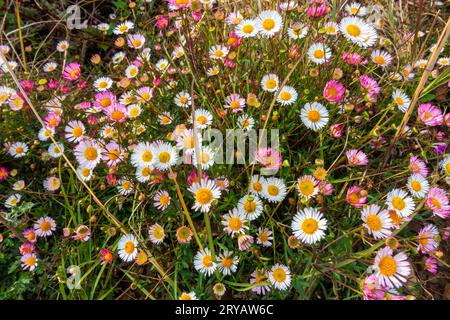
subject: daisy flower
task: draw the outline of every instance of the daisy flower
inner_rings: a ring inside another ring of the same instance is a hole
[[[233,12],[229,14],[226,19],[226,23],[229,25],[236,25],[243,21],[244,19],[241,13],[239,12]]]
[[[133,150],[131,157],[131,161],[132,165],[136,167],[140,167],[151,166],[155,161],[155,150],[153,145],[147,142],[142,142],[135,146]]]
[[[191,292],[187,293],[186,292],[182,292],[180,296],[179,295],[179,300],[198,300],[198,298],[196,296],[195,292]]]
[[[187,107],[191,105],[191,98],[190,94],[185,91],[184,91],[177,93],[177,94],[174,99],[176,105],[180,107]]]
[[[436,251],[439,246],[439,238],[440,240],[439,232],[438,228],[434,225],[432,224],[428,224],[423,228],[419,231],[418,238],[419,243],[418,250],[425,254],[429,254],[435,251]]]
[[[157,192],[153,198],[153,205],[157,208],[161,210],[166,210],[167,208],[170,204],[171,199],[168,192],[165,190],[161,190]]]
[[[133,192],[134,188],[133,182],[129,179],[127,178],[123,178],[119,180],[117,184],[117,188],[120,194],[125,196],[130,194]]]
[[[425,69],[426,68],[428,64],[428,60],[424,59],[419,59],[419,60],[415,62],[414,67],[422,69]]]
[[[28,242],[23,244],[19,247],[19,250],[20,254],[24,255],[26,254],[30,254],[34,253],[35,249],[35,245],[32,243]]]
[[[210,68],[207,71],[207,75],[210,76],[214,76],[218,74],[219,74],[220,70],[219,67],[215,66]]]
[[[246,114],[243,114],[238,117],[237,122],[238,127],[246,132],[254,128],[255,120],[250,116]]]
[[[101,159],[101,148],[99,144],[94,140],[81,141],[74,149],[74,154],[80,166],[90,167],[88,168],[94,169]]]
[[[308,27],[303,24],[297,24],[292,27],[288,28],[288,35],[291,39],[296,40],[302,39],[306,36],[308,31]]]
[[[365,207],[362,211],[362,219],[367,230],[375,239],[380,239],[388,237],[391,234],[392,222],[388,213],[386,210],[382,210],[378,205],[370,205]]]
[[[240,251],[245,251],[249,249],[252,245],[254,242],[254,238],[250,235],[242,234],[238,236],[238,247]]]
[[[65,68],[62,75],[64,79],[70,81],[74,81],[76,80],[80,77],[81,73],[81,67],[80,63],[76,62],[70,62]]]
[[[268,284],[268,279],[267,274],[264,269],[256,269],[251,275],[250,284],[254,285],[253,286],[251,290],[257,294],[260,295],[265,295],[265,294],[270,292],[271,288]]]
[[[349,4],[347,4],[345,5],[344,10],[348,12],[350,15],[354,15],[363,16],[367,14],[367,8],[357,2],[353,2]]]
[[[281,290],[287,290],[289,287],[291,283],[291,275],[290,271],[288,267],[281,264],[275,264],[268,273],[268,278],[270,282],[276,289]]]
[[[386,202],[389,208],[396,211],[401,217],[406,217],[412,214],[415,209],[415,204],[412,198],[408,196],[407,192],[400,189],[394,189],[388,193]]]
[[[369,47],[374,45],[377,39],[377,35],[376,31],[373,26],[369,25],[361,19],[357,17],[352,16],[350,17],[346,17],[342,19],[339,25],[340,30],[347,39],[361,47]]]
[[[215,185],[214,181],[210,180],[201,179],[200,183],[196,182],[191,185],[188,189],[193,194],[195,199],[195,203],[192,208],[196,211],[207,212],[210,210],[211,205],[213,201],[220,198],[221,192],[219,188]]]
[[[263,190],[261,196],[268,200],[270,202],[281,202],[285,197],[287,193],[286,185],[285,185],[284,181],[278,178],[274,177],[270,177],[266,179],[265,179],[263,183]]]
[[[279,86],[279,79],[277,75],[273,74],[268,74],[264,76],[263,77],[261,81],[261,86],[264,91],[271,92],[275,92],[278,90]]]
[[[72,239],[84,242],[88,241],[90,237],[91,233],[90,228],[84,225],[80,225],[75,229],[74,234],[72,237]]]
[[[171,55],[173,60],[178,59],[184,56],[185,54],[183,47],[179,46],[176,46],[172,52],[172,54]]]
[[[418,156],[412,156],[409,161],[409,166],[411,170],[414,174],[418,174],[424,176],[422,177],[427,177],[429,172],[425,162],[421,160],[420,160]]]
[[[119,256],[122,260],[126,262],[130,262],[134,260],[136,257],[138,253],[138,242],[135,236],[131,234],[124,234],[120,239],[117,246]]]
[[[95,94],[95,100],[93,103],[95,107],[99,110],[102,110],[112,106],[112,105],[116,104],[117,99],[115,95],[109,91],[103,91]]]
[[[280,152],[271,148],[259,147],[256,152],[256,155],[255,160],[259,163],[266,169],[273,170],[277,170],[281,167],[282,163],[282,157]]]
[[[389,288],[399,288],[404,284],[411,273],[411,267],[404,252],[400,252],[394,256],[393,251],[390,247],[385,247],[379,250],[376,256],[375,261],[373,266],[376,271],[375,275],[377,279],[377,284]]]
[[[322,64],[330,60],[331,56],[331,49],[321,43],[313,43],[315,44],[311,45],[307,52],[309,59],[317,64]]]
[[[167,170],[176,164],[178,157],[176,150],[173,146],[168,143],[158,140],[153,145],[154,162],[153,164],[157,169],[162,170]]]
[[[337,35],[339,31],[339,25],[336,23],[332,21],[330,21],[326,23],[325,24],[323,28],[324,28],[326,34],[331,35]]]
[[[68,41],[63,40],[58,42],[56,47],[57,51],[61,52],[65,52],[69,47],[69,45]]]
[[[193,156],[193,164],[198,164],[200,161],[203,170],[206,170],[210,168],[214,165],[214,160],[215,154],[209,146],[203,146],[200,151],[200,155],[198,158],[196,153],[194,151]]]
[[[314,131],[317,131],[323,128],[328,123],[329,117],[329,113],[327,109],[321,104],[317,102],[308,103],[302,108],[300,117],[304,125],[308,128]]]
[[[127,42],[128,46],[131,48],[135,49],[139,49],[143,47],[146,41],[145,37],[141,34],[130,34],[132,35],[128,35]]]
[[[134,23],[129,21],[125,21],[125,22],[119,24],[114,28],[113,33],[117,35],[123,34],[129,31],[134,28]]]
[[[25,270],[33,271],[37,266],[38,264],[38,259],[34,253],[30,253],[32,254],[26,254],[21,257],[21,263],[22,261],[21,267]]]
[[[211,47],[209,51],[209,55],[211,59],[223,59],[227,56],[229,51],[228,48],[222,45],[216,45],[212,47]]]
[[[263,185],[265,181],[265,178],[261,176],[255,175],[253,175],[250,182],[250,192],[256,195],[260,195],[261,197],[263,190]]]
[[[8,151],[9,155],[10,155],[15,158],[20,158],[25,156],[28,151],[29,148],[28,147],[25,143],[21,142],[13,142]]]
[[[166,70],[169,66],[169,61],[166,59],[161,59],[157,61],[155,65],[156,69],[162,72]]]
[[[128,118],[132,119],[136,119],[137,118],[141,115],[142,111],[142,109],[139,105],[135,104],[134,104],[127,106],[127,114]]]
[[[123,51],[119,52],[118,52],[114,54],[112,58],[112,62],[115,64],[119,64],[126,56],[125,52],[121,52]]]
[[[48,151],[49,155],[54,158],[59,158],[64,152],[64,148],[63,144],[59,143],[53,143],[49,146]]]
[[[282,17],[278,12],[271,10],[262,11],[259,15],[256,21],[257,25],[257,28],[262,35],[266,37],[271,37],[273,36],[282,29],[283,25]]]
[[[93,171],[91,168],[83,166],[77,168],[77,174],[80,179],[84,181],[90,181],[93,176]]]
[[[186,226],[180,226],[176,231],[176,233],[177,241],[181,243],[188,243],[191,241],[192,237],[192,232],[190,228]]]
[[[25,184],[24,180],[19,180],[14,183],[12,188],[16,191],[20,191],[24,189],[25,188]],[[1,176],[1,172],[0,174]],[[1,177],[0,179],[1,181]]]
[[[376,50],[371,53],[371,58],[372,62],[383,68],[384,68],[390,65],[393,59],[393,58],[388,52],[380,50]]]
[[[241,21],[235,28],[235,31],[238,36],[244,38],[248,38],[253,37],[257,35],[259,31],[256,20],[251,19]]]
[[[318,182],[313,176],[309,175],[304,175],[297,180],[296,187],[300,197],[303,198],[307,200],[317,195],[318,191]]]
[[[56,229],[56,224],[55,220],[48,216],[44,217],[42,217],[37,220],[33,226],[37,237],[46,237],[52,235],[53,231],[57,230]]]
[[[238,210],[243,213],[244,213],[246,218],[250,221],[252,221],[256,219],[260,216],[263,211],[263,204],[262,202],[257,195],[246,195],[239,200],[238,205]]]
[[[442,67],[449,66],[450,64],[450,57],[442,57],[437,60],[437,64]]]
[[[43,67],[44,72],[50,73],[51,72],[55,71],[57,67],[58,66],[56,62],[50,62],[46,63]]]
[[[205,129],[212,124],[213,117],[211,113],[207,110],[203,109],[196,109],[195,112],[194,117],[195,115],[195,123],[199,129]]]
[[[100,77],[94,81],[94,86],[97,91],[105,91],[111,88],[111,87],[113,83],[112,79],[108,77]]]
[[[411,101],[409,97],[403,92],[400,90],[397,89],[393,92],[392,97],[392,98],[395,104],[397,105],[398,109],[404,113],[406,112],[409,107]]]
[[[242,111],[245,106],[245,99],[243,98],[241,98],[239,94],[234,93],[226,97],[226,103],[224,107],[227,108],[232,109],[230,110],[234,113],[241,111]]]
[[[220,283],[216,283],[213,287],[213,291],[216,296],[221,297],[225,294],[226,290],[226,288],[224,284]]]
[[[221,273],[226,276],[236,272],[238,263],[240,259],[236,256],[233,257],[232,252],[225,250],[224,252],[219,255],[217,265],[218,263],[218,268]]]
[[[401,72],[402,77],[403,75],[404,80],[409,80],[413,78],[414,78],[415,74],[411,71],[413,71],[413,67],[411,65],[407,65]]]
[[[246,232],[246,231],[249,227],[246,225],[247,221],[245,214],[239,211],[239,210],[235,208],[227,214],[223,216],[222,224],[224,227],[224,231],[226,232],[233,237],[236,235],[242,234]]]
[[[177,147],[179,150],[183,150],[184,154],[190,156],[188,155],[192,155],[195,151],[195,141],[194,130],[192,129],[185,129],[181,134],[177,135]],[[201,144],[202,138],[199,132],[198,135],[198,142],[200,146]]]
[[[205,247],[205,249],[198,251],[194,259],[194,266],[197,271],[207,276],[211,276],[213,274],[217,267],[217,265],[213,258],[209,249]]]
[[[420,119],[425,125],[430,126],[437,126],[441,124],[443,122],[444,118],[441,110],[437,107],[429,103],[420,104],[420,105],[418,109],[418,115]]]
[[[426,179],[426,178],[421,175],[417,174],[413,174],[408,178],[407,185],[408,188],[413,197],[418,198],[420,199],[425,197],[428,192],[430,188],[429,182]]]
[[[296,90],[293,87],[285,85],[279,92],[278,96],[277,97],[277,102],[278,102],[283,106],[285,106],[293,104],[297,100],[298,94]]]
[[[149,87],[141,87],[143,88],[139,88],[136,92],[136,96],[139,102],[144,103],[150,101],[150,100],[153,96],[153,89]]]
[[[160,124],[163,125],[168,125],[172,123],[172,114],[169,112],[163,112],[162,114],[158,115],[158,119]]]
[[[335,80],[331,80],[329,81],[328,81],[324,88],[323,92],[323,96],[327,101],[332,102],[336,102],[334,103],[340,102],[343,100],[346,90],[344,85],[341,83]]]
[[[444,190],[437,187],[430,188],[430,189],[426,198],[426,204],[429,209],[433,212],[433,214],[445,219],[450,215],[450,210],[449,199]]]
[[[137,167],[136,170],[136,178],[139,182],[144,183],[150,181],[152,172],[154,171],[154,168],[150,166],[144,166],[142,167]]]
[[[445,159],[441,161],[440,165],[443,170],[444,170],[447,175],[450,175],[450,155],[447,155]]]
[[[111,264],[114,258],[114,252],[109,249],[101,249],[100,251],[100,255],[101,265],[110,264]]]
[[[65,132],[65,138],[70,142],[79,142],[83,139],[85,132],[85,128],[84,124],[80,121],[76,120],[71,120],[66,126],[64,130]]]
[[[368,158],[366,154],[362,151],[354,149],[346,151],[346,156],[349,163],[349,165],[356,165],[360,166],[367,165],[368,163]]]
[[[319,210],[310,207],[306,207],[295,215],[292,222],[291,226],[293,233],[298,239],[307,244],[311,245],[319,241],[325,237],[325,232],[324,232],[327,228],[327,221]]]
[[[151,242],[155,244],[159,244],[162,243],[165,237],[165,232],[163,227],[158,224],[153,224],[153,225],[149,227],[148,231]]]
[[[49,177],[43,181],[43,184],[44,188],[48,191],[55,191],[59,189],[61,185],[61,181],[56,177]]]
[[[106,32],[108,31],[110,27],[109,24],[105,23],[101,23],[97,25],[97,29],[101,31]]]
[[[272,233],[269,229],[260,227],[258,230],[257,239],[257,244],[259,244],[263,246],[264,247],[269,247],[272,245],[271,241],[273,240]]]
[[[133,65],[130,65],[126,68],[125,73],[126,77],[129,79],[135,78],[139,73],[139,68],[137,66]]]
[[[14,195],[10,195],[5,201],[5,204],[4,204],[6,208],[12,208],[17,206],[21,199],[21,195],[19,194],[12,194]]]

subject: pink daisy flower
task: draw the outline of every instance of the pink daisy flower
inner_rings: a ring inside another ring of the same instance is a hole
[[[426,104],[421,104],[418,109],[418,115],[420,119],[425,125],[430,126],[436,126],[441,125],[444,119],[443,115],[440,109],[433,105],[428,103],[424,103]]]
[[[117,98],[114,94],[108,91],[103,91],[96,94],[95,95],[95,100],[93,103],[95,107],[99,110],[113,106],[116,102]]]
[[[109,117],[111,121],[120,123],[124,122],[127,118],[127,108],[121,104],[120,103],[116,103],[105,109],[105,114]]]
[[[112,250],[108,249],[101,249],[100,251],[100,255],[101,265],[107,264],[111,264],[114,258],[114,254]]]
[[[427,177],[429,172],[427,168],[426,164],[424,161],[420,160],[418,156],[413,156],[410,158],[409,165],[410,168],[414,174],[418,174],[424,177]]]
[[[19,250],[22,255],[30,254],[34,253],[35,249],[35,247],[33,243],[30,242],[22,244],[19,248]]]
[[[371,95],[375,95],[379,93],[381,89],[380,88],[376,80],[368,76],[361,76],[360,79],[361,86]]]
[[[5,180],[8,178],[9,174],[8,169],[4,167],[0,167],[0,181]]]
[[[426,270],[434,274],[438,273],[437,272],[438,265],[438,261],[433,257],[431,256],[427,258],[424,263],[424,266]]]
[[[418,238],[419,243],[418,250],[422,252],[423,253],[428,253],[433,252],[437,249],[439,245],[439,241],[437,240],[439,236],[439,232],[437,228],[437,227],[432,224],[428,224],[423,228],[419,231]]]
[[[37,241],[37,237],[34,228],[29,228],[25,230],[24,230],[22,234],[29,242],[34,243]]]
[[[233,111],[232,112],[236,113],[243,110],[245,105],[245,99],[240,97],[240,95],[235,93],[232,94],[226,97],[226,105],[223,107],[228,108],[229,108]]]
[[[282,160],[281,153],[271,148],[259,148],[257,151],[256,157],[256,161],[263,165],[266,169],[270,169],[277,170],[281,167],[282,163]]]
[[[324,88],[323,93],[324,98],[329,101],[331,102],[335,102],[336,103],[342,101],[343,98],[345,93],[345,88],[343,84],[335,80],[331,80],[329,81],[328,81]]]
[[[346,151],[346,155],[349,163],[349,165],[356,165],[360,166],[367,165],[368,163],[368,158],[366,154],[362,151],[360,151],[356,149],[351,149],[353,150]]]
[[[428,194],[426,198],[426,204],[429,209],[436,215],[444,219],[448,218],[450,215],[450,210],[449,199],[444,190],[437,187],[435,187],[430,189]]]
[[[69,81],[74,81],[76,80],[80,77],[81,73],[81,67],[80,63],[76,62],[70,62],[65,68],[63,72],[63,78]]]
[[[37,236],[42,237],[46,237],[52,235],[53,231],[55,231],[56,227],[56,222],[51,217],[47,216],[48,217],[42,217],[38,219],[34,225],[34,229],[36,233]]]
[[[363,206],[367,201],[367,191],[362,188],[358,186],[352,186],[347,190],[346,200],[350,205],[356,208],[362,208]]]

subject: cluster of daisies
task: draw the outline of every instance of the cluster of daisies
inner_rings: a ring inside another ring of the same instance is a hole
[[[188,203],[191,213],[204,215],[218,222],[220,245],[205,248],[198,241],[192,265],[203,277],[213,277],[220,281],[235,274],[244,260],[254,253],[274,246],[275,231],[266,222],[278,224],[273,214],[291,194],[296,194],[294,214],[285,213],[289,221],[287,227],[286,244],[290,249],[317,248],[331,230],[339,228],[323,203],[337,195],[331,172],[335,165],[350,177],[339,194],[340,201],[358,215],[364,240],[370,243],[386,241],[376,254],[361,287],[365,299],[407,299],[400,291],[412,276],[413,268],[407,250],[396,235],[424,207],[436,223],[427,222],[411,240],[424,259],[424,269],[437,273],[440,256],[439,243],[450,236],[449,228],[440,231],[436,225],[450,216],[450,202],[447,189],[450,182],[450,155],[446,153],[445,128],[436,133],[437,143],[432,148],[440,160],[433,174],[423,156],[411,155],[404,170],[409,176],[405,182],[387,190],[380,197],[358,177],[359,170],[367,172],[376,160],[368,150],[351,147],[365,118],[357,115],[354,128],[346,121],[332,122],[348,112],[363,110],[358,105],[388,100],[384,115],[407,112],[412,100],[406,84],[428,67],[429,59],[423,58],[410,64],[392,67],[397,57],[379,45],[380,36],[375,26],[365,20],[370,9],[357,2],[347,3],[343,9],[343,18],[338,21],[331,20],[329,0],[310,0],[301,19],[295,13],[304,7],[296,1],[281,2],[277,10],[264,10],[258,13],[238,11],[226,15],[216,8],[214,0],[201,0],[199,9],[190,0],[169,0],[169,14],[157,17],[155,28],[171,34],[178,33],[175,45],[166,47],[152,41],[130,21],[113,24],[97,23],[94,27],[101,33],[114,35],[114,46],[109,63],[114,73],[105,73],[92,79],[83,77],[86,67],[76,61],[59,64],[53,60],[41,65],[44,79],[20,81],[21,91],[10,85],[0,85],[0,105],[17,114],[29,111],[28,99],[39,99],[39,109],[44,125],[35,132],[36,141],[4,141],[2,152],[11,159],[25,159],[38,152],[41,161],[55,165],[68,157],[75,167],[77,178],[86,183],[100,180],[102,187],[125,199],[145,193],[150,196],[154,210],[161,214],[145,230],[114,237],[115,242],[98,250],[100,263],[111,265],[117,255],[123,263],[135,263],[140,266],[148,263],[147,239],[155,246],[163,246],[168,238],[175,238],[180,245],[192,243],[197,231],[181,222],[170,230],[163,215],[173,209],[175,200]],[[238,128],[246,132],[260,127],[258,108],[270,106],[293,112],[306,135],[341,143],[345,139],[345,149],[332,165],[325,159],[317,159],[313,168],[295,176],[262,174],[268,169],[277,172],[288,165],[276,148],[258,147],[246,183],[235,190],[238,196],[234,204],[227,200],[234,178],[223,176],[213,177],[218,150],[204,138],[204,132],[222,123],[229,128]],[[300,82],[285,78],[286,74],[273,68],[256,79],[250,93],[244,86],[223,86],[220,82],[239,69],[239,56],[254,43],[273,41],[286,39],[290,58],[301,59],[300,47],[304,46],[305,68],[312,78],[325,77],[324,85],[306,90]],[[189,60],[189,37],[195,35],[198,22],[211,13],[224,28],[225,39],[219,39],[207,47],[202,58],[209,87],[216,79],[221,89],[216,96],[218,107],[211,107],[182,80],[193,70]],[[252,266],[253,272],[247,276],[249,288],[258,295],[266,295],[273,290],[288,291],[295,279],[296,266],[274,262]],[[20,247],[22,267],[32,271],[39,265],[35,246],[38,238],[50,236],[56,231],[56,221],[48,216],[38,218],[32,227],[23,231],[24,242]],[[420,103],[417,112],[417,124],[427,131],[450,126],[450,113],[431,103]],[[12,193],[5,198],[4,206],[12,211],[21,204],[23,192],[30,188],[25,180],[16,180],[17,171],[0,166],[0,181],[12,181]],[[90,241],[92,228],[82,225],[62,228],[62,237],[84,242]],[[53,168],[41,183],[47,193],[56,193],[64,182]],[[176,195],[168,186],[182,172],[187,172],[187,182]],[[2,78],[17,70],[17,62],[0,60]],[[71,47],[68,40],[57,42],[56,51],[63,57],[69,55]],[[386,143],[384,136],[375,134],[369,143],[371,152]],[[215,296],[222,296],[227,288],[221,281],[212,286]],[[437,60],[436,73],[449,66],[449,58],[441,57]],[[191,291],[181,293],[180,299],[197,299],[197,293]],[[89,61],[94,65],[102,65],[102,57],[96,53]],[[183,34],[187,18],[194,26],[187,37]],[[2,45],[0,49],[5,57],[12,55],[10,46]],[[409,137],[417,133],[406,125],[402,136]],[[227,203],[226,214],[218,213],[220,203]],[[433,44],[427,53],[432,54],[438,49]],[[408,35],[404,41],[412,42],[415,35]]]

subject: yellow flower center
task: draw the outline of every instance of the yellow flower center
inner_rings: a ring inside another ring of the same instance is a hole
[[[311,235],[315,233],[318,229],[318,221],[312,218],[306,218],[302,223],[301,228],[303,232],[309,235]]]
[[[203,265],[208,268],[211,268],[213,265],[212,256],[210,255],[205,255],[202,260]]]
[[[394,197],[391,202],[393,207],[397,210],[401,211],[402,210],[406,207],[406,204],[404,200],[400,197]]]
[[[81,127],[76,127],[74,128],[73,129],[72,133],[75,138],[79,138],[81,135],[82,137],[83,131]]]
[[[118,121],[122,120],[123,119],[125,115],[122,111],[116,110],[112,112],[111,117],[113,120]]]
[[[372,214],[368,216],[366,220],[366,223],[371,230],[374,231],[380,231],[382,227],[382,222],[380,218],[376,215],[374,214]]]
[[[358,25],[354,24],[349,24],[346,28],[347,33],[350,35],[354,37],[356,37],[360,36],[361,32],[361,28]]]
[[[131,254],[134,252],[135,248],[134,242],[132,241],[128,241],[125,243],[124,250],[125,252],[130,255]]]
[[[257,206],[255,201],[251,199],[248,199],[244,204],[244,209],[247,213],[251,213],[255,211]]]
[[[230,104],[231,109],[236,110],[234,109],[238,109],[240,106],[240,105],[239,101],[235,100],[236,101],[232,101]]]
[[[113,161],[119,159],[120,155],[120,151],[116,149],[115,149],[108,151],[108,158]]]
[[[207,188],[201,188],[196,192],[196,196],[195,197],[197,202],[203,205],[209,204],[213,199],[213,194],[211,190]]]
[[[254,27],[252,25],[248,24],[249,25],[245,25],[242,29],[243,33],[248,34],[252,33],[254,31]]]
[[[188,98],[187,98],[183,96],[182,97],[181,96],[179,100],[182,104],[186,104],[188,102]]]
[[[379,55],[378,57],[377,55],[374,59],[374,60],[377,64],[381,65],[385,64],[385,58],[383,56]]]
[[[314,186],[315,188],[314,182],[310,180],[304,180],[299,182],[298,187],[301,194],[307,196],[312,195],[314,191]]]
[[[144,151],[141,157],[141,159],[145,162],[151,162],[153,158],[153,154],[150,151],[146,150],[148,151]]]
[[[216,50],[214,53],[215,56],[219,58],[223,56],[224,54],[222,50]]]
[[[421,183],[418,181],[412,181],[411,183],[411,187],[414,191],[418,192],[421,191],[422,187]]]
[[[198,116],[197,119],[196,119],[199,124],[204,125],[207,123],[207,118],[205,116],[201,115],[202,116]]]
[[[292,94],[291,93],[287,91],[283,91],[280,95],[281,100],[285,101],[289,101],[292,97]]]
[[[285,270],[281,268],[279,268],[273,271],[273,277],[275,281],[279,283],[283,283],[286,279],[287,276]]]
[[[108,84],[106,81],[103,81],[98,84],[99,88],[103,89],[107,88]]]
[[[224,257],[221,262],[221,264],[222,264],[224,268],[229,269],[231,268],[233,264],[233,260],[229,257]]]
[[[32,255],[31,257],[27,258],[25,262],[26,265],[30,267],[34,266],[36,262],[36,257],[35,259]]]
[[[275,89],[277,85],[277,81],[274,79],[268,79],[265,84],[267,88],[271,90]]]
[[[401,106],[402,105],[404,104],[404,100],[400,97],[396,97],[395,100],[396,103]]]
[[[385,276],[390,276],[394,275],[397,269],[397,265],[395,259],[389,256],[384,256],[380,261],[378,266],[379,268],[380,273]]]
[[[275,26],[275,21],[273,19],[269,18],[266,19],[265,18],[262,24],[263,28],[267,31],[268,31],[272,30]]]
[[[262,186],[261,182],[257,181],[255,182],[254,182],[252,186],[255,191],[260,192],[262,191]]]
[[[24,152],[24,148],[20,146],[18,147],[16,147],[15,151],[18,155],[19,154]]]
[[[324,51],[320,49],[318,49],[313,52],[313,56],[317,59],[322,59],[324,56]]]
[[[97,152],[96,148],[92,147],[87,147],[84,152],[84,155],[87,160],[92,161],[96,160],[98,156],[98,152]]]
[[[309,111],[308,110],[307,116],[308,120],[312,122],[318,122],[320,120],[321,116],[319,111],[314,109]]]
[[[135,40],[134,40],[132,44],[133,44],[134,47],[140,47],[142,45],[142,41],[138,39],[137,39]]]
[[[280,190],[278,187],[279,186],[274,185],[270,185],[267,187],[267,191],[269,195],[273,196],[277,196],[279,194]]]
[[[45,221],[41,223],[40,226],[41,231],[45,232],[51,230],[51,223],[49,221]]]
[[[160,153],[158,157],[160,162],[163,163],[168,163],[170,161],[171,157],[170,153],[165,151],[164,151]]]
[[[235,232],[239,231],[242,227],[242,220],[238,217],[233,217],[228,221],[228,225],[231,230]]]

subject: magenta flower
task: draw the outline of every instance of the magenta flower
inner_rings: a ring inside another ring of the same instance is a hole
[[[0,181],[5,180],[8,178],[9,174],[8,169],[4,167],[0,167]]]
[[[425,261],[424,265],[426,270],[434,274],[438,273],[437,272],[438,264],[438,262],[434,257],[430,256]]]
[[[337,102],[335,103],[342,101],[343,98],[345,93],[345,88],[343,84],[335,80],[331,80],[329,81],[328,81],[324,88],[323,93],[324,98],[329,101],[332,102]]]
[[[420,119],[425,125],[430,126],[437,126],[441,124],[443,122],[444,118],[442,113],[440,109],[433,105],[428,103],[424,103],[426,104],[421,104],[418,109],[418,115]]]
[[[282,163],[282,158],[281,153],[271,148],[260,148],[257,150],[256,157],[256,161],[260,163],[264,168],[269,169],[277,170],[281,167]]]
[[[93,103],[95,107],[99,110],[110,107],[116,103],[116,96],[112,93],[108,91],[104,91],[95,94],[95,100]]]
[[[33,89],[35,85],[33,81],[29,80],[22,80],[20,83],[20,84],[24,90],[28,92],[32,90]]]
[[[438,216],[444,219],[448,218],[450,215],[450,210],[449,199],[444,190],[437,187],[435,187],[430,189],[428,194],[426,198],[426,204],[429,209],[433,212],[433,214]]]
[[[367,201],[367,192],[362,188],[358,186],[352,186],[347,190],[346,200],[350,205],[356,208],[362,208],[363,206]]]
[[[114,252],[109,249],[101,249],[100,252],[100,257],[101,263],[102,265],[106,264],[110,264],[113,262],[114,256]]]
[[[35,252],[35,247],[33,243],[29,242],[22,244],[19,248],[19,250],[22,255],[31,254]]]
[[[353,150],[346,151],[346,155],[349,163],[349,165],[356,165],[360,166],[367,165],[368,163],[368,158],[366,154],[362,151],[360,151],[356,149],[351,149]]]
[[[47,115],[44,119],[44,121],[47,127],[53,128],[57,127],[60,124],[61,120],[61,116],[52,112],[48,114]]]
[[[168,17],[164,16],[160,17],[156,22],[156,27],[159,29],[163,29],[167,27],[169,23],[169,21]]]
[[[335,138],[341,138],[343,133],[344,125],[343,123],[339,124],[335,124],[330,127],[330,131],[331,135]]]
[[[366,300],[380,300],[384,299],[385,294],[385,290],[378,285],[377,282],[377,277],[374,275],[370,275],[365,278],[362,287],[363,295],[363,299]]]
[[[410,158],[409,165],[410,168],[414,174],[418,174],[424,177],[427,177],[429,172],[427,168],[426,163],[418,158],[418,156],[413,156]]]
[[[106,114],[110,119],[112,121],[117,123],[121,123],[125,121],[127,118],[127,109],[126,107],[119,103],[115,103],[109,107],[104,110]]]
[[[80,242],[85,242],[89,240],[91,233],[90,228],[84,225],[81,225],[77,227],[72,237],[75,240],[82,241]]]
[[[381,89],[380,88],[377,82],[372,78],[368,76],[361,76],[360,79],[361,86],[371,95],[375,95],[379,93]]]
[[[63,72],[63,78],[69,81],[74,81],[76,80],[80,77],[81,73],[81,67],[80,63],[76,62],[70,62],[65,68]]]
[[[430,253],[436,251],[439,245],[439,241],[437,240],[439,236],[439,232],[437,228],[437,227],[432,224],[428,224],[423,228],[419,231],[418,238],[419,245],[418,246],[418,251],[429,254]]]
[[[324,4],[319,5],[315,4],[313,4],[308,8],[306,12],[307,12],[308,16],[313,17],[320,17],[326,14],[328,9],[326,5]]]
[[[352,65],[359,65],[363,61],[363,57],[357,53],[344,52],[342,56],[342,58],[347,64]]]

